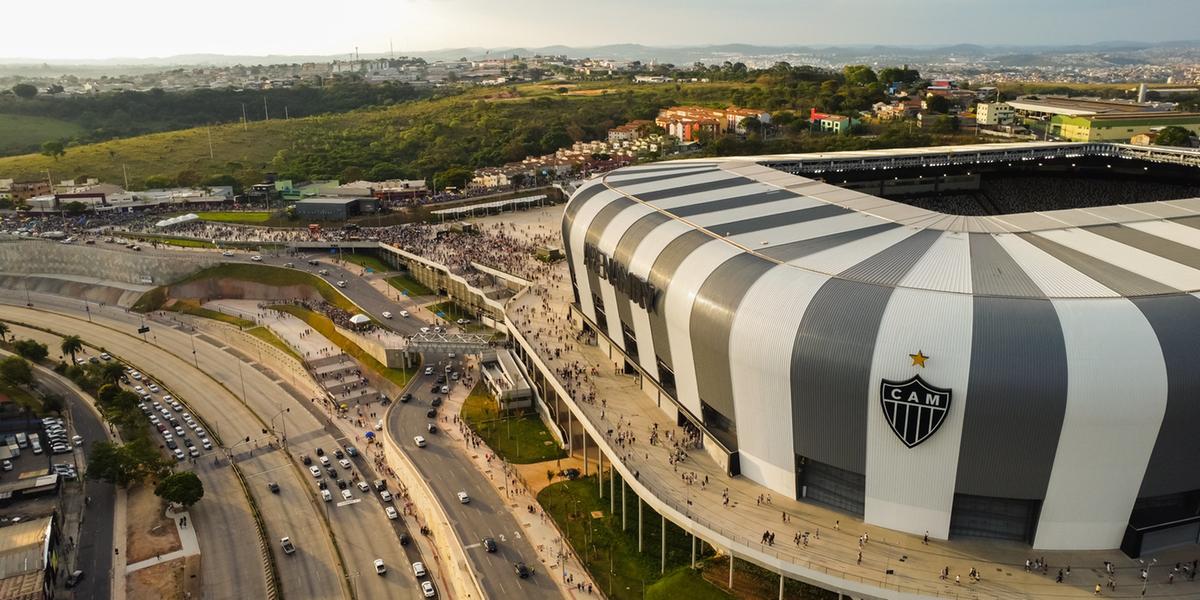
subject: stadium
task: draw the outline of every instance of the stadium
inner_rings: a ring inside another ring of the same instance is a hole
[[[626,372],[644,377],[667,415],[702,435],[704,448],[734,476],[745,477],[778,494],[831,507],[879,526],[939,538],[987,538],[1019,541],[1046,550],[1122,549],[1130,556],[1196,542],[1200,527],[1200,368],[1200,152],[1113,144],[1022,143],[856,152],[683,160],[621,169],[588,181],[574,193],[564,214],[563,235],[578,309],[605,349],[624,358]]]

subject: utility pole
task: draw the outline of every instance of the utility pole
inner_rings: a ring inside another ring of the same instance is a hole
[[[267,105],[267,99],[265,95],[263,96],[264,114],[264,119],[265,121],[269,121],[269,115]]]
[[[125,189],[129,189],[129,183],[126,165],[123,162],[122,168],[124,179],[124,185]]]
[[[247,120],[245,103],[242,103],[242,118],[243,130],[247,130]]]
[[[206,132],[208,140],[208,145],[210,157],[210,160],[214,159],[214,155],[212,143],[211,132],[211,128],[206,125]]]
[[[289,114],[287,105],[285,105],[285,120],[291,119]]]

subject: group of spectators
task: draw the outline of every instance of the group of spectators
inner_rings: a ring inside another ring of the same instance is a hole
[[[1126,179],[1107,179],[1025,176],[1007,176],[982,179],[979,191],[958,191],[933,195],[906,197],[897,201],[929,210],[962,216],[983,216],[1140,203],[1200,197],[1200,186],[1150,181],[1134,181]]]

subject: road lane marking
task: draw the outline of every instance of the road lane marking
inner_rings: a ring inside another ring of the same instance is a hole
[[[337,507],[342,507],[358,503],[359,503],[363,500],[360,498],[355,498],[353,499],[344,501],[336,504]]]

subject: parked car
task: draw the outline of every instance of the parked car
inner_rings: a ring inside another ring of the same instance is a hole
[[[289,555],[295,553],[295,547],[293,543],[289,537],[281,537],[281,545],[284,553]]]
[[[426,576],[427,573],[425,567],[422,562],[419,561],[412,563],[412,568],[415,575],[418,578]]]
[[[423,581],[421,584],[422,593],[425,598],[432,598],[436,597],[436,590],[433,583],[430,581]]]
[[[387,569],[382,559],[378,558],[374,560],[374,567],[377,574],[382,575],[386,573]]]
[[[391,506],[387,506],[385,509],[385,514],[389,520],[394,520],[398,519],[398,513],[395,508]]]

